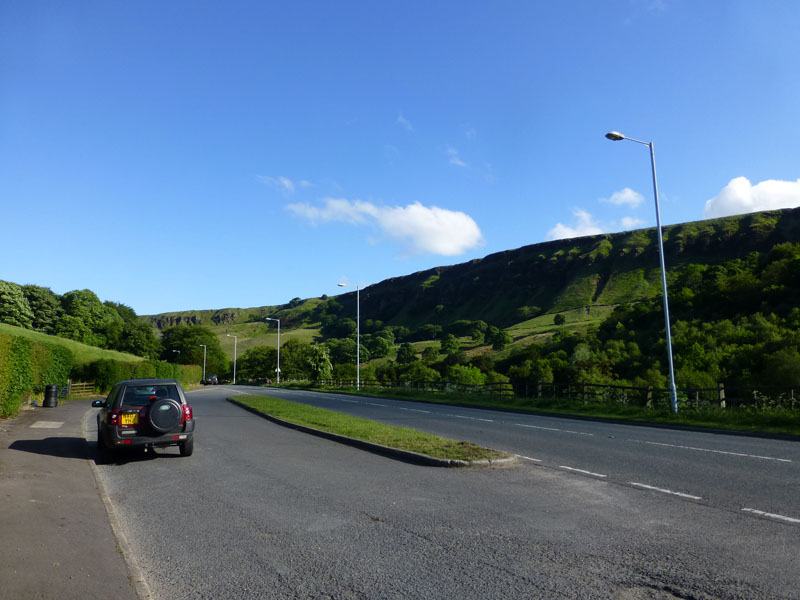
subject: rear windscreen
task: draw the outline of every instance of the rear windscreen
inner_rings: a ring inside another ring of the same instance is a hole
[[[176,385],[149,385],[147,386],[128,386],[119,406],[144,406],[149,404],[156,400],[164,398],[170,398],[180,403],[180,398]]]

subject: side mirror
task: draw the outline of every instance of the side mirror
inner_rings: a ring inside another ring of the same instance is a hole
[[[102,400],[93,400],[91,406],[94,407],[100,408],[104,406],[105,402]]]

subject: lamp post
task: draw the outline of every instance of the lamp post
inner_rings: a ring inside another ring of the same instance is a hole
[[[643,145],[648,146],[650,153],[657,228],[657,234],[660,262],[665,322],[666,339],[670,384],[671,411],[676,415],[678,411],[677,391],[675,381],[671,337],[668,298],[662,234],[658,194],[654,148],[653,142],[646,142],[628,137],[615,131],[605,134],[606,138],[612,141],[628,140]]]
[[[280,319],[266,317],[265,320],[268,321],[273,321],[277,322],[278,337],[277,346],[277,366],[276,370],[277,380],[277,384],[280,384],[280,323]]]
[[[206,365],[207,349],[207,345],[203,344],[198,345],[204,348],[203,369],[203,382],[205,385],[206,379]]]
[[[177,353],[178,356],[175,357],[176,363],[177,364],[178,364],[179,356],[181,351],[179,350],[173,349],[172,351],[173,353]]]
[[[357,361],[356,359],[357,367],[357,390],[360,390],[360,285],[355,285],[343,283],[338,283],[338,287],[355,287],[357,292]]]
[[[234,356],[233,379],[233,385],[237,384],[236,383],[236,370],[237,352],[237,348],[238,336],[229,334],[225,334],[229,337],[234,337]]]

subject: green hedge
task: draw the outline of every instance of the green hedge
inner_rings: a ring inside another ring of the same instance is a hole
[[[34,394],[42,394],[46,385],[66,385],[73,366],[73,355],[68,349],[55,345],[38,343],[23,337],[7,334],[0,334],[0,416],[4,418],[16,415],[24,401],[28,399]]]
[[[99,392],[107,392],[116,381],[128,379],[143,378],[177,379],[184,387],[199,383],[202,376],[202,367],[194,365],[178,365],[159,361],[137,362],[126,362],[104,359],[75,367],[72,352],[66,347],[33,341],[25,337],[8,334],[0,334],[0,417],[5,418],[16,415],[25,401],[30,400],[32,395],[42,395],[47,385],[65,386],[70,376],[73,381],[92,382]]]
[[[126,362],[109,359],[102,359],[79,366],[73,369],[72,380],[93,383],[98,393],[105,393],[118,381],[130,379],[147,378],[173,379],[177,380],[184,386],[193,385],[199,383],[202,376],[202,367],[194,365],[180,365],[158,361],[134,362]]]

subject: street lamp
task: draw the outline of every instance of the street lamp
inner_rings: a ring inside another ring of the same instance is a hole
[[[268,321],[273,321],[277,322],[278,333],[277,350],[277,366],[276,370],[277,378],[277,384],[280,384],[280,323],[280,319],[266,317],[265,320]]]
[[[357,362],[357,390],[360,390],[360,286],[344,283],[338,283],[338,287],[355,287],[357,292]]]
[[[207,345],[201,344],[199,346],[204,348],[203,370],[203,383],[207,382],[206,381],[206,363],[207,349]]]
[[[674,372],[671,337],[667,287],[660,213],[653,142],[646,142],[628,137],[616,131],[611,131],[604,136],[608,139],[614,141],[629,140],[649,147],[651,160],[655,207],[657,226],[657,234],[661,273],[666,336],[666,341],[669,371],[670,385],[671,411],[677,415],[678,409],[677,393]]]
[[[177,365],[179,358],[179,356],[181,351],[179,350],[173,349],[172,351],[173,353],[177,353],[178,356],[175,357],[176,363]]]
[[[234,356],[233,379],[233,385],[237,384],[236,383],[236,370],[237,352],[237,348],[238,336],[229,334],[225,334],[229,337],[234,337]]]

